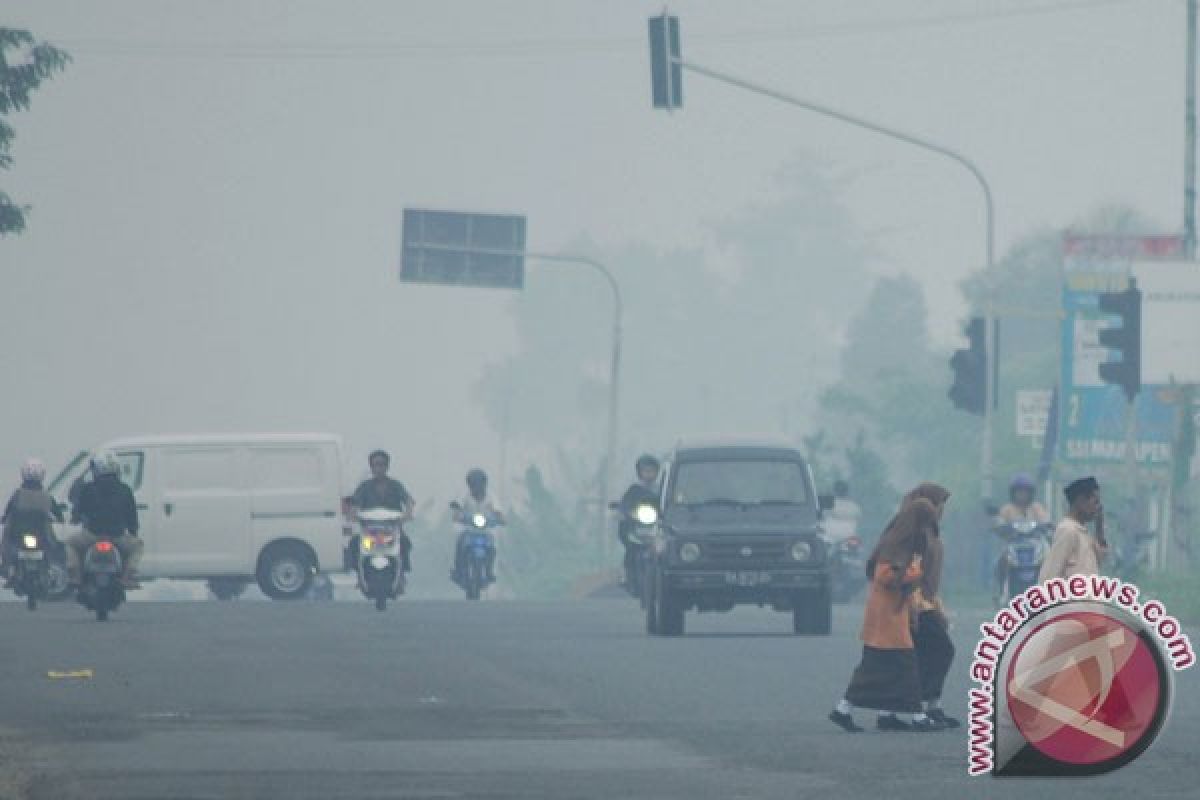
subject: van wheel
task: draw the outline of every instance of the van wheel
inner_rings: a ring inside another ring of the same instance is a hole
[[[256,577],[259,587],[265,595],[275,600],[296,600],[304,597],[312,582],[315,568],[312,558],[306,549],[296,544],[283,543],[269,547],[260,558]]]
[[[830,635],[832,628],[832,596],[828,585],[819,589],[797,592],[794,599],[793,620],[794,633],[802,635]]]

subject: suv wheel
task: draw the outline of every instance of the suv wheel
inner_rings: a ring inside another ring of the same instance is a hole
[[[832,596],[827,584],[819,589],[797,592],[793,612],[793,625],[794,633],[804,635],[830,635],[832,628]]]

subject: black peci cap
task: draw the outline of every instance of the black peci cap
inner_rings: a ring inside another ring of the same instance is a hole
[[[1096,479],[1090,475],[1076,480],[1069,484],[1063,489],[1068,503],[1072,503],[1077,499],[1092,493],[1098,491],[1100,487]]]

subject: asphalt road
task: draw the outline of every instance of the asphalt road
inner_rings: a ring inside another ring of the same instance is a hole
[[[832,638],[794,638],[788,616],[750,609],[727,615],[690,616],[687,638],[654,640],[643,635],[636,606],[626,598],[605,598],[560,604],[409,602],[380,614],[364,604],[131,603],[102,625],[74,605],[58,604],[31,614],[12,602],[0,605],[0,797],[39,798],[492,798],[999,798],[1196,797],[1200,727],[1200,669],[1182,673],[1169,727],[1149,753],[1124,770],[1101,778],[1047,782],[967,778],[964,733],[843,735],[824,718],[857,659],[860,607],[838,608]],[[965,715],[966,661],[976,617],[964,614],[956,628],[960,658],[948,687],[948,709]],[[48,670],[93,669],[92,678],[48,678]]]

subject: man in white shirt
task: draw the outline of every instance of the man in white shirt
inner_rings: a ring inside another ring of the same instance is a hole
[[[1094,477],[1086,477],[1072,482],[1064,490],[1069,506],[1068,512],[1055,531],[1052,544],[1040,571],[1039,582],[1057,578],[1066,578],[1079,574],[1090,575],[1099,573],[1100,564],[1107,552],[1107,544],[1104,534],[1104,513],[1100,498],[1099,485]],[[1089,533],[1088,524],[1095,522],[1095,535]]]
[[[466,481],[469,491],[467,496],[452,506],[452,519],[464,527],[458,536],[456,545],[454,579],[459,580],[463,574],[466,538],[472,518],[477,514],[483,514],[488,520],[490,525],[502,525],[505,521],[502,513],[487,492],[487,475],[483,470],[475,468],[467,472]],[[488,553],[487,578],[490,583],[495,580],[494,567],[496,552],[493,539],[492,545]]]

